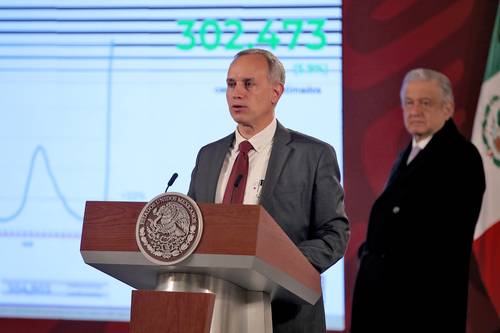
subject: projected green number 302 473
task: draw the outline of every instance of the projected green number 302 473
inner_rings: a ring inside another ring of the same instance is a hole
[[[223,48],[227,50],[239,50],[256,46],[264,47],[275,49],[279,46],[284,46],[291,50],[299,46],[312,50],[319,50],[327,45],[326,35],[324,29],[326,19],[322,18],[316,19],[295,19],[267,20],[263,26],[256,30],[254,25],[251,30],[245,30],[242,21],[238,19],[230,19],[219,21],[214,19],[194,20],[178,20],[177,23],[182,29],[182,35],[183,41],[176,45],[178,49],[185,50],[190,50],[196,47],[201,47],[207,50],[214,50],[218,48]]]

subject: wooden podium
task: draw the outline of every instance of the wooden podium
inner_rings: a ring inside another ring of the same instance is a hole
[[[85,209],[81,245],[81,255],[86,263],[111,276],[137,289],[132,292],[131,332],[218,332],[272,332],[271,311],[270,301],[277,299],[283,299],[297,303],[315,304],[321,295],[320,275],[302,254],[267,212],[260,205],[214,204],[199,204],[203,217],[204,229],[200,243],[191,256],[176,265],[159,265],[147,260],[138,248],[135,235],[137,218],[146,202],[131,202],[87,201]]]

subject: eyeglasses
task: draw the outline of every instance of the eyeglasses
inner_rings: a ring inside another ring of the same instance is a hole
[[[405,99],[402,104],[403,109],[407,110],[418,106],[419,109],[424,110],[428,110],[435,106],[438,102],[429,98],[424,98],[415,100],[409,99]],[[443,104],[443,102],[440,103]]]

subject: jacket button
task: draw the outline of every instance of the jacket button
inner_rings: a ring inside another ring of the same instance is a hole
[[[398,206],[394,206],[392,210],[393,213],[395,214],[399,213],[400,209],[400,207]]]

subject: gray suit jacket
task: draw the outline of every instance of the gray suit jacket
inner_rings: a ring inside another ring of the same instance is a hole
[[[285,128],[278,122],[266,175],[261,194],[260,203],[269,213],[319,272],[323,272],[343,256],[348,242],[349,227],[343,204],[344,193],[340,183],[340,174],[335,152],[332,146],[319,140]],[[188,195],[198,202],[214,202],[218,179],[225,157],[234,141],[234,132],[224,138],[201,148],[193,171]],[[323,303],[321,298],[315,306],[290,304],[278,301],[272,303],[274,332],[325,332],[325,323]]]

